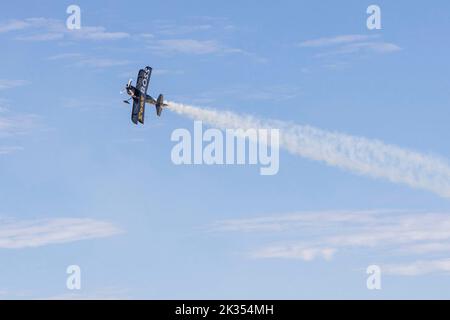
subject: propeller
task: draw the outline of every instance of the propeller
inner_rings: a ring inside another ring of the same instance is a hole
[[[126,92],[128,87],[130,87],[132,82],[132,78],[130,78],[125,88],[125,90],[122,90],[119,92],[121,95]]]

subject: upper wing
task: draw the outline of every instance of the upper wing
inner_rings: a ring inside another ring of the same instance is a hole
[[[151,67],[148,66],[144,69],[139,70],[136,87],[140,95],[146,96],[146,94],[149,84],[152,71]]]
[[[149,85],[152,68],[148,66],[144,69],[141,69],[138,74],[137,84],[136,87],[139,93],[138,102],[139,102],[138,121],[142,123],[143,125],[144,121],[145,105],[146,101],[147,91]]]

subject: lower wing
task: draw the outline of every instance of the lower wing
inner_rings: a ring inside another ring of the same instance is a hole
[[[131,119],[134,124],[136,124],[138,123],[139,107],[139,99],[133,99],[133,105],[132,110]]]

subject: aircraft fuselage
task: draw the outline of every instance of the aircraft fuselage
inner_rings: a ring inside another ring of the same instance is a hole
[[[138,99],[139,99],[139,91],[134,86],[130,85],[127,89],[127,94],[133,98],[133,100]],[[152,97],[150,95],[146,94],[146,103],[153,104],[151,105],[156,105],[156,100]],[[138,94],[135,93],[137,92]]]

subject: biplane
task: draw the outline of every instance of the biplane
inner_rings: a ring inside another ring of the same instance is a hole
[[[168,106],[164,102],[164,97],[161,93],[156,100],[149,95],[147,93],[148,88],[152,71],[151,67],[148,66],[143,69],[139,70],[137,79],[136,86],[132,86],[132,79],[129,80],[125,88],[126,92],[130,97],[128,100],[124,100],[124,103],[130,104],[129,100],[133,100],[131,119],[134,124],[138,124],[139,121],[143,125],[144,123],[145,107],[146,103],[149,104],[155,105],[156,111],[157,116],[160,116],[163,108]]]

